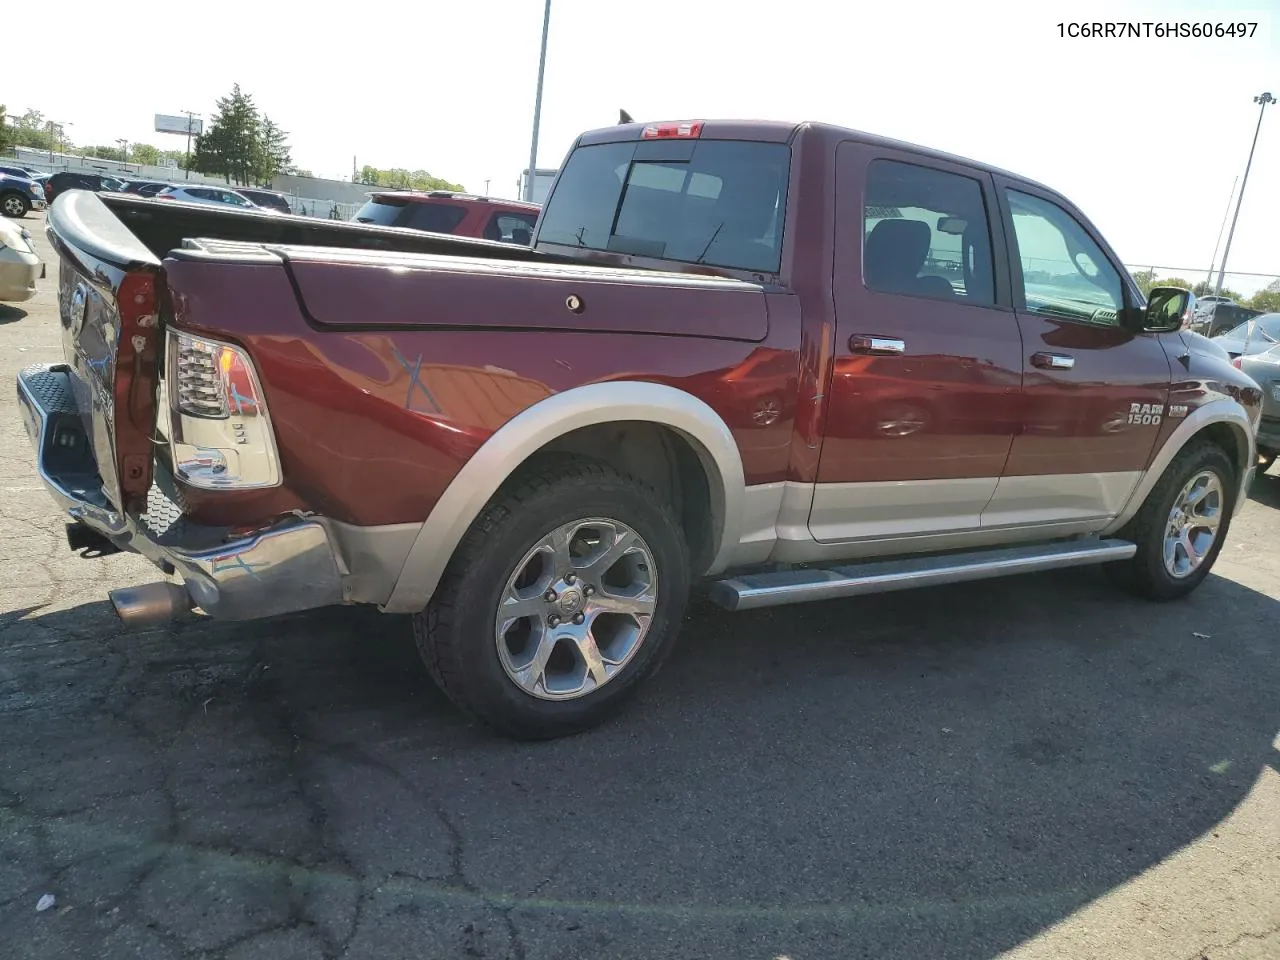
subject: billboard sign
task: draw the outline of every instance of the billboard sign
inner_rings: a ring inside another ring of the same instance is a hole
[[[189,118],[185,115],[174,116],[170,115],[155,114],[155,132],[199,136],[202,132],[202,120],[197,117]]]

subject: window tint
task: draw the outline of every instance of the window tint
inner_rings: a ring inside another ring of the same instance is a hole
[[[543,214],[539,241],[700,264],[774,273],[780,268],[783,222],[791,152],[786,144],[705,140],[672,140],[613,143],[580,147],[572,153]]]
[[[466,209],[457,205],[432,202],[413,202],[408,205],[405,215],[397,225],[425,231],[444,233],[452,233],[466,216]]]
[[[1122,281],[1120,276],[1081,225],[1057,204],[1016,191],[1007,190],[1023,279],[1023,290],[1028,311],[1061,319],[1078,320],[1114,326],[1119,324],[1118,313],[1123,305]]]
[[[995,304],[992,247],[981,186],[976,179],[922,166],[886,160],[875,160],[869,165],[864,203],[864,278],[868,287],[875,290],[991,306]]]

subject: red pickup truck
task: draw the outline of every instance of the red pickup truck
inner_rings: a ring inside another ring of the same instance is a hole
[[[589,727],[615,708],[671,651],[692,584],[731,611],[1099,562],[1139,593],[1161,601],[1187,594],[1208,575],[1254,473],[1261,392],[1215,344],[1180,327],[1187,291],[1159,287],[1145,299],[1093,225],[1063,196],[1014,174],[919,147],[818,123],[696,122],[622,125],[582,134],[564,162],[528,247],[372,225],[331,223],[72,191],[54,201],[47,230],[59,255],[64,361],[23,370],[17,388],[42,477],[70,519],[68,542],[87,551],[136,550],[179,578],[111,594],[124,621],[144,625],[191,612],[240,620],[348,602],[411,615],[426,668],[457,705],[512,737],[553,737]]]

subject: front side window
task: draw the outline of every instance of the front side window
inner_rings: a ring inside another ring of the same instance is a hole
[[[1123,302],[1122,281],[1120,275],[1078,221],[1056,204],[1015,190],[1007,190],[1006,194],[1012,215],[1014,233],[1021,269],[1024,296],[1028,312],[1055,318],[1118,326]]]
[[[760,272],[778,272],[781,263],[782,233],[791,154],[787,144],[743,141],[689,140],[660,140],[590,145],[573,151],[543,212],[538,242]]]
[[[864,242],[863,267],[866,286],[876,291],[991,306],[995,304],[992,247],[980,182],[972,178],[916,164],[874,159],[868,169],[863,210]]]

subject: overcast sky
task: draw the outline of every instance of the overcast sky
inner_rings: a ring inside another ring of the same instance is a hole
[[[1242,174],[1259,109],[1251,99],[1266,90],[1280,97],[1280,27],[1277,0],[1114,0],[1106,5],[990,0],[903,0],[899,2],[660,0],[553,0],[538,165],[557,167],[577,132],[614,123],[620,106],[640,120],[729,117],[827,121],[924,144],[1006,167],[1057,187],[1083,208],[1128,263],[1208,269],[1235,176]],[[527,165],[543,0],[477,0],[447,4],[385,0],[367,7],[280,3],[168,4],[156,15],[103,17],[101,5],[71,0],[87,14],[60,16],[52,54],[5,73],[4,96],[12,114],[31,107],[72,125],[66,132],[75,143],[109,143],[121,137],[177,148],[184,138],[151,133],[154,114],[191,109],[208,114],[235,81],[290,134],[295,162],[321,176],[350,177],[352,163],[423,168],[475,190],[514,197],[518,173]],[[1269,107],[1228,266],[1240,270],[1280,273],[1280,107]],[[1059,37],[1060,20],[1200,21],[1207,17],[1261,22],[1253,39],[1073,39]]]

